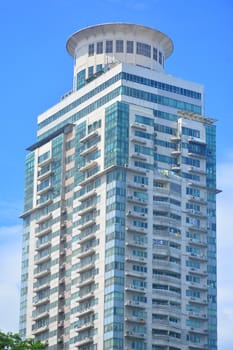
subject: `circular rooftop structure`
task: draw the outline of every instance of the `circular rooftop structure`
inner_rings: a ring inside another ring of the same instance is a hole
[[[168,36],[161,32],[155,29],[142,25],[133,24],[125,23],[109,23],[105,24],[101,24],[87,27],[76,32],[69,37],[67,41],[66,47],[68,52],[71,56],[75,57],[77,48],[80,42],[84,40],[92,39],[102,37],[108,38],[112,34],[116,35],[118,33],[124,34],[124,38],[127,39],[128,36],[133,37],[137,40],[137,39],[142,37],[147,38],[147,40],[153,43],[158,44],[162,47],[165,58],[169,57],[173,51],[173,42]]]

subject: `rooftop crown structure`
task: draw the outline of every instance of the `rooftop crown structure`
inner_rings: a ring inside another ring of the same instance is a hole
[[[39,116],[36,142],[28,148],[26,159],[24,222],[20,330],[22,336],[35,338],[45,342],[48,350],[188,350],[217,350],[216,311],[216,179],[215,120],[204,116],[203,86],[164,73],[165,61],[173,52],[173,42],[164,34],[146,26],[122,23],[111,23],[84,28],[75,33],[67,40],[67,50],[74,59],[73,90],[64,95],[60,102]]]

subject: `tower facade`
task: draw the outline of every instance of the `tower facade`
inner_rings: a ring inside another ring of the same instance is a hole
[[[26,159],[24,220],[20,329],[22,336],[34,338],[46,342],[48,350],[76,349],[83,350],[192,350],[217,349],[216,302],[216,181],[215,120],[204,116],[203,86],[166,74],[164,70],[165,60],[173,51],[173,42],[161,32],[141,25],[115,23],[89,27],[73,34],[67,41],[67,50],[74,58],[73,89],[57,104],[39,116],[36,143],[29,147]]]

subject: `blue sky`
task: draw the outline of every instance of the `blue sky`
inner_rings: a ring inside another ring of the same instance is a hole
[[[232,87],[233,77],[232,59],[233,55],[233,31],[232,26],[233,4],[231,0],[122,0],[83,1],[75,0],[41,0],[37,1],[21,0],[0,0],[0,42],[1,46],[0,65],[1,90],[0,97],[1,128],[0,147],[1,170],[0,177],[0,260],[1,271],[0,280],[0,329],[18,331],[18,319],[21,230],[21,222],[18,217],[22,211],[23,203],[24,169],[25,148],[36,141],[36,121],[39,114],[59,101],[60,97],[72,88],[73,62],[65,48],[66,40],[73,32],[90,25],[111,22],[126,22],[147,25],[166,33],[174,42],[174,52],[166,64],[166,72],[184,79],[198,82],[204,85],[206,102],[205,111],[206,116],[218,119],[217,145],[218,185],[224,192],[218,196],[218,287],[219,315],[219,350],[232,350],[233,338],[232,326],[233,318],[233,275],[231,269],[232,264],[233,238],[231,234],[233,205],[233,142],[232,138],[233,124],[232,111],[233,91]]]

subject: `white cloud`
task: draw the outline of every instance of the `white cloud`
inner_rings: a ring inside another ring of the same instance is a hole
[[[4,226],[0,227],[0,264],[1,268],[0,281],[0,329],[4,331],[9,331],[18,332],[19,314],[19,305],[20,283],[21,240],[22,229],[21,225],[8,226],[10,227]]]

